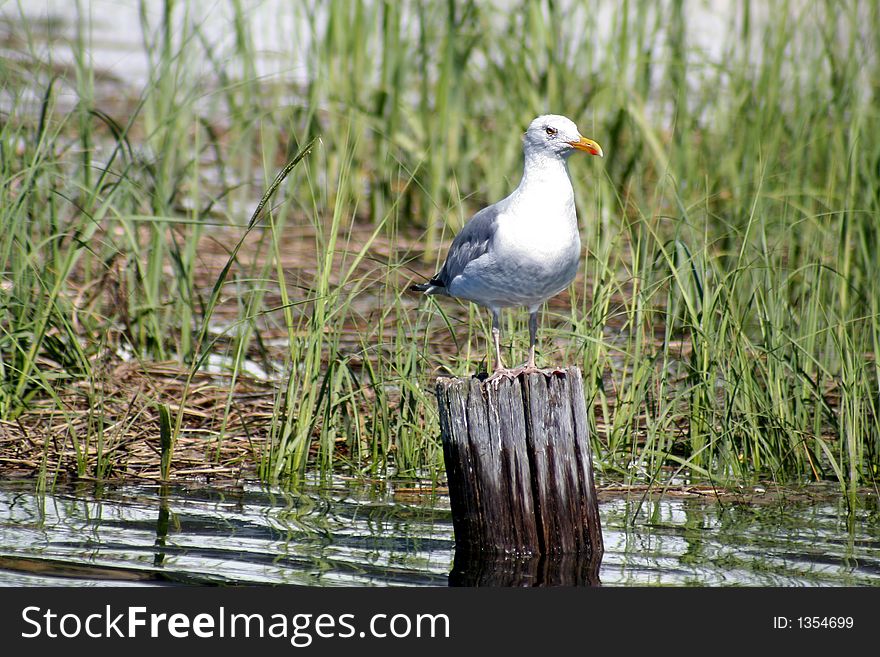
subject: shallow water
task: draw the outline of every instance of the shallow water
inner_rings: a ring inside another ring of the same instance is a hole
[[[338,479],[330,485],[295,494],[252,485],[234,489],[183,488],[162,489],[159,485],[76,486],[41,495],[27,482],[0,482],[0,586],[157,585],[171,583],[273,584],[381,586],[448,586],[455,555],[448,497],[409,489],[364,485]],[[880,512],[875,498],[868,499],[850,516],[844,501],[749,505],[670,497],[656,501],[619,498],[600,503],[605,552],[598,577],[605,586],[660,585],[713,586],[741,585],[798,586],[880,585]],[[519,579],[514,584],[541,583]]]
[[[88,20],[88,54],[95,68],[138,88],[149,81],[150,61],[143,43],[142,14],[152,32],[162,23],[165,4],[162,0],[146,0],[140,3],[91,0],[81,5],[64,0],[43,0],[28,3],[0,3],[0,37],[4,27],[11,32],[24,17],[34,27],[27,36],[41,47],[50,44],[51,60],[56,64],[72,66],[76,58],[70,44],[76,43],[76,27],[79,20]],[[258,43],[253,54],[256,73],[263,80],[289,80],[300,83],[307,82],[305,66],[312,47],[312,29],[307,10],[285,0],[262,0],[245,4],[250,37]],[[688,40],[699,54],[711,62],[720,63],[724,55],[723,42],[735,10],[721,0],[702,0],[688,4]],[[182,31],[184,20],[192,21],[217,53],[234,47],[236,18],[232,3],[196,3],[177,4],[172,18],[175,31]],[[599,25],[610,24],[617,9],[617,2],[601,2],[590,7]],[[206,59],[188,62],[206,76],[214,76],[213,63]],[[318,2],[314,9],[320,27],[327,19]],[[561,10],[570,15],[578,7],[565,7],[574,3],[562,1]],[[759,20],[763,12],[759,5],[752,10],[753,20]],[[495,5],[503,10],[508,3],[504,0],[496,0]],[[487,19],[506,15],[487,11]]]

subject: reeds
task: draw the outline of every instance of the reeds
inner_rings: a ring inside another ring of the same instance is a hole
[[[168,2],[156,17],[142,4],[142,40],[150,59],[150,76],[134,93],[119,83],[114,99],[99,91],[89,57],[89,7],[81,7],[69,67],[53,63],[31,28],[6,39],[21,58],[3,60],[0,136],[0,430],[18,432],[44,413],[69,426],[59,447],[39,438],[26,461],[44,475],[112,476],[126,472],[116,457],[122,434],[148,426],[160,476],[175,472],[179,441],[204,440],[206,460],[228,468],[227,443],[247,445],[255,473],[270,481],[296,481],[309,467],[369,474],[438,476],[443,467],[431,386],[435,373],[472,374],[485,354],[486,316],[468,305],[410,297],[407,282],[432,274],[451,235],[474,210],[510,192],[521,170],[520,132],[532,117],[547,110],[570,115],[608,154],[603,162],[571,161],[586,250],[582,274],[569,292],[551,302],[543,318],[541,361],[581,365],[595,413],[594,446],[599,472],[631,482],[695,479],[722,485],[831,478],[848,490],[876,481],[880,449],[877,348],[880,341],[880,119],[878,115],[880,10],[869,2],[742,3],[725,18],[726,36],[714,54],[700,49],[693,3],[471,2],[399,3],[363,1],[284,4],[293,28],[288,69],[304,77],[259,76],[260,39],[241,3],[228,4],[231,40],[214,41],[195,4]],[[112,372],[124,359],[149,372],[154,362],[176,362],[182,385],[153,390],[134,421],[120,413]],[[188,421],[194,380],[215,370],[225,383],[210,431]],[[242,422],[240,387],[258,367],[272,384],[270,415]],[[524,359],[525,317],[516,312],[506,316],[509,359]]]

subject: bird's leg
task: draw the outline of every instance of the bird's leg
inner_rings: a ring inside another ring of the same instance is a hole
[[[494,371],[497,372],[505,370],[505,369],[502,363],[500,343],[500,331],[499,310],[493,308],[491,312],[493,317],[492,326],[492,332],[495,349],[496,359]]]
[[[492,331],[495,349],[496,360],[493,374],[485,380],[487,382],[496,381],[505,378],[515,378],[517,374],[517,370],[509,370],[503,366],[501,355],[500,338],[500,332],[499,309],[491,309],[493,318]]]
[[[529,313],[529,335],[530,341],[529,358],[524,369],[531,370],[536,369],[535,358],[536,345],[537,327],[537,322],[538,310],[536,309]]]
[[[529,325],[530,343],[529,359],[527,363],[512,369],[508,369],[504,367],[501,360],[500,345],[500,331],[497,311],[493,310],[493,337],[495,342],[496,354],[496,365],[494,373],[488,380],[494,380],[502,377],[515,378],[524,373],[528,373],[538,371],[535,362],[536,336],[537,334],[537,318],[538,308],[530,309]]]
[[[530,341],[528,362],[510,371],[512,376],[518,376],[523,373],[530,373],[539,371],[536,365],[535,360],[536,345],[537,339],[537,318],[539,308],[529,308],[529,335]]]

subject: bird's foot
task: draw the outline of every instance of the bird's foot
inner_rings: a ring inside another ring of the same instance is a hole
[[[544,370],[536,366],[534,357],[530,357],[530,359],[524,363],[510,370],[516,376],[523,374],[528,374],[544,372]]]
[[[513,380],[524,374],[532,374],[536,373],[549,374],[556,374],[565,373],[565,369],[560,367],[540,368],[536,365],[532,358],[526,362],[518,366],[512,368],[508,368],[501,365],[496,366],[494,372],[482,381],[487,382],[498,381],[502,379],[506,379]]]
[[[537,367],[533,358],[530,359],[530,360],[516,368],[520,373],[529,374],[533,373],[542,372],[543,370]]]
[[[515,370],[508,368],[496,368],[492,374],[486,378],[484,382],[488,383],[490,382],[499,381],[506,378],[511,379],[511,380],[516,378]]]
[[[528,362],[513,368],[506,370],[509,374],[511,376],[515,378],[522,374],[530,374],[539,373],[547,375],[565,373],[565,368],[555,367],[542,368],[533,363]]]
[[[506,378],[512,380],[517,378],[521,375],[534,373],[543,371],[533,365],[525,364],[512,368],[496,368],[492,375],[485,380],[488,382]]]

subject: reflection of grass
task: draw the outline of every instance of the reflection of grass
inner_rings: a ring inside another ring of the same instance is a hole
[[[511,191],[521,165],[519,131],[543,110],[570,114],[608,153],[603,163],[571,163],[587,249],[582,278],[548,308],[541,333],[544,363],[578,363],[585,373],[595,414],[595,460],[605,473],[633,482],[684,475],[718,483],[831,479],[852,488],[875,480],[880,446],[878,415],[880,148],[876,91],[880,69],[873,35],[880,33],[880,11],[871,3],[816,3],[797,17],[775,4],[760,18],[744,2],[732,20],[721,62],[710,61],[687,41],[688,3],[676,0],[658,16],[646,0],[617,5],[606,23],[577,2],[566,16],[554,3],[522,0],[511,11],[495,12],[482,3],[315,3],[315,10],[287,9],[309,35],[307,59],[290,64],[308,77],[302,88],[256,75],[257,35],[233,2],[234,41],[213,44],[186,3],[155,25],[143,19],[152,77],[131,102],[89,67],[87,23],[77,26],[70,69],[42,60],[36,37],[10,43],[24,59],[4,59],[0,135],[0,420],[0,448],[7,463],[51,477],[62,471],[93,477],[160,474],[160,427],[170,471],[192,473],[200,458],[222,475],[256,471],[268,480],[296,480],[312,463],[326,472],[340,465],[371,473],[437,473],[441,460],[430,384],[436,371],[472,372],[484,355],[485,316],[462,304],[418,300],[403,293],[409,279],[432,273],[453,230],[476,208]],[[250,232],[242,225],[277,174],[316,136],[321,140],[283,177]],[[506,318],[513,360],[522,357],[525,326],[521,312]],[[255,363],[282,383],[268,388],[248,374]],[[203,61],[214,69],[208,84],[195,74]]]
[[[646,502],[634,499],[611,501],[603,505],[603,530],[608,544],[621,546],[605,555],[603,583],[661,583],[684,585],[741,585],[786,586],[797,584],[863,586],[876,584],[875,567],[880,554],[871,538],[877,530],[876,494],[860,498],[855,509],[829,486],[830,495],[814,490],[789,491],[783,498],[739,500],[693,497],[653,499]],[[619,557],[620,547],[625,558],[617,575],[613,574]],[[626,534],[626,543],[620,544],[620,534]]]

